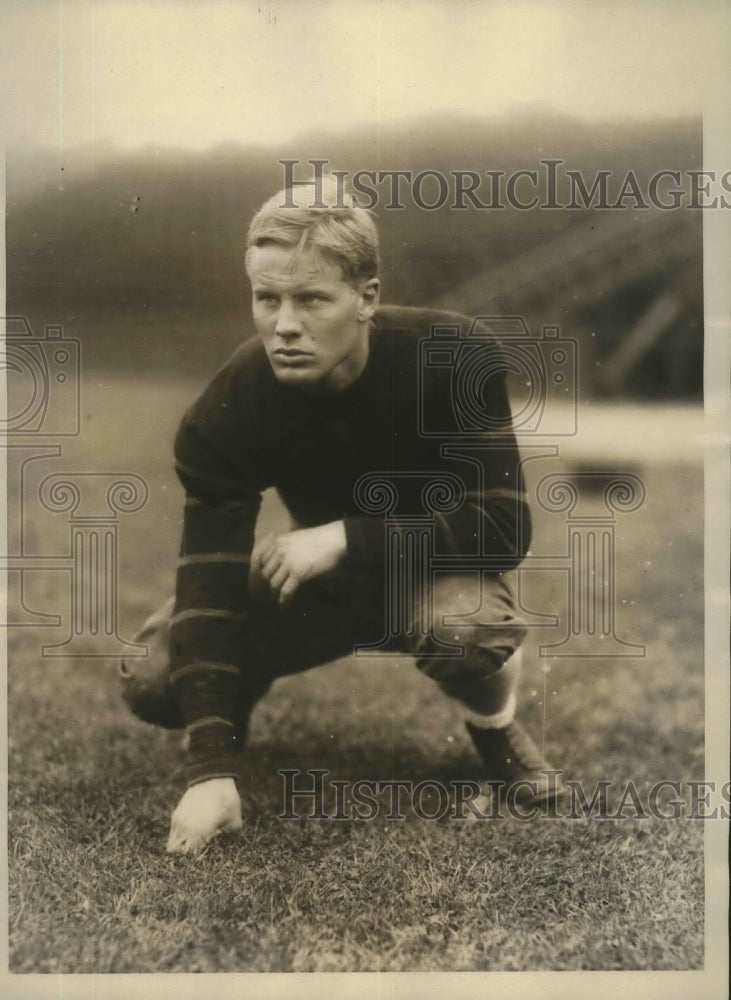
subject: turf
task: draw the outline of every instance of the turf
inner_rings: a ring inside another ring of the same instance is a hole
[[[244,832],[215,841],[197,860],[163,853],[170,812],[183,788],[180,740],[130,718],[118,695],[114,663],[98,659],[54,660],[40,656],[40,645],[61,638],[62,629],[15,629],[9,645],[9,748],[10,968],[16,972],[170,972],[700,969],[703,965],[703,823],[687,819],[626,818],[425,820],[406,807],[403,819],[389,820],[386,798],[376,820],[283,819],[283,768],[328,769],[328,779],[480,780],[481,775],[457,713],[406,660],[346,660],[277,682],[256,713],[244,773]],[[546,630],[529,635],[520,715],[552,760],[590,789],[600,780],[611,780],[614,804],[625,782],[633,781],[643,802],[653,781],[703,779],[702,469],[650,463],[640,471],[648,492],[643,509],[618,519],[618,633],[647,647],[644,659],[598,659],[587,641],[587,659],[546,661],[536,655],[536,644],[557,638]],[[120,520],[121,632],[126,635],[169,593],[179,529],[179,493],[169,468],[169,445],[177,418],[194,390],[191,384],[106,378],[86,385],[84,434],[43,471],[112,469],[136,472],[151,486],[148,506]],[[63,574],[35,574],[25,594],[30,606],[50,610],[65,606]],[[562,574],[547,573],[532,584],[532,606],[565,607]],[[537,538],[546,552],[564,548],[563,517],[537,511]],[[47,552],[68,529],[56,516],[31,518],[33,546]],[[332,789],[327,785],[324,810],[334,812]]]

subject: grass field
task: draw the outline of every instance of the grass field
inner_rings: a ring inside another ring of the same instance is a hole
[[[170,812],[183,788],[180,740],[132,719],[119,699],[114,662],[43,658],[39,646],[62,638],[63,629],[15,628],[9,643],[10,968],[16,972],[151,972],[533,970],[674,970],[702,968],[704,916],[703,823],[682,819],[607,819],[461,820],[387,819],[385,807],[374,821],[282,820],[282,768],[328,768],[330,779],[481,779],[457,712],[406,659],[343,661],[279,682],[257,710],[244,770],[245,824],[241,835],[218,840],[197,860],[163,853]],[[656,461],[638,468],[648,491],[644,507],[617,520],[618,633],[647,647],[645,659],[540,660],[535,647],[557,635],[536,630],[529,636],[520,716],[555,763],[590,790],[602,779],[617,789],[632,780],[644,803],[651,784],[665,778],[683,783],[704,778],[702,468]],[[39,476],[55,471],[130,471],[145,478],[151,490],[146,509],[120,518],[121,633],[127,637],[172,588],[181,496],[170,470],[170,442],[178,416],[195,391],[192,383],[99,378],[85,384],[83,434],[57,458],[38,461]],[[29,472],[24,519],[27,546],[38,553],[54,551],[68,532],[68,519],[33,507]],[[68,614],[67,573],[30,573],[25,600],[30,608]],[[532,607],[566,607],[561,573],[545,573],[530,586]],[[537,537],[544,552],[564,550],[564,517],[537,511]]]

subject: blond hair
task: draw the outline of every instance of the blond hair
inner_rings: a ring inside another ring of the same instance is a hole
[[[292,261],[293,268],[302,253],[309,249],[315,250],[330,262],[338,266],[347,281],[354,282],[377,277],[379,262],[379,240],[375,223],[370,212],[361,208],[346,207],[349,196],[338,198],[334,179],[324,177],[321,197],[317,203],[326,207],[314,207],[310,204],[304,204],[304,195],[289,189],[278,192],[261,207],[252,220],[248,231],[246,258],[247,264],[252,248],[272,244],[290,248],[295,251]],[[311,191],[307,197],[312,198]]]

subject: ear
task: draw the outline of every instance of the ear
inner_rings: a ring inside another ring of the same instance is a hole
[[[380,299],[380,281],[376,278],[366,280],[362,283],[360,291],[361,305],[358,312],[358,322],[367,322],[371,320],[378,306]]]

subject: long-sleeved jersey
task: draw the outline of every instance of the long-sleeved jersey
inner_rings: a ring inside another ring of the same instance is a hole
[[[175,443],[176,470],[186,492],[183,536],[177,575],[176,605],[171,625],[171,663],[175,692],[190,735],[188,782],[237,775],[236,704],[243,671],[257,669],[247,658],[249,562],[262,491],[274,486],[299,527],[344,521],[349,566],[382,574],[385,555],[385,515],[371,513],[355,485],[370,473],[398,479],[398,503],[388,514],[389,531],[398,530],[398,517],[424,516],[424,487],[431,478],[448,472],[464,486],[457,507],[446,512],[432,511],[435,554],[451,556],[488,556],[497,571],[517,566],[530,544],[530,521],[498,343],[486,335],[468,340],[469,320],[457,315],[397,307],[380,307],[371,330],[367,365],[357,380],[341,392],[324,392],[316,387],[279,384],[258,338],[243,344],[183,418]]]

